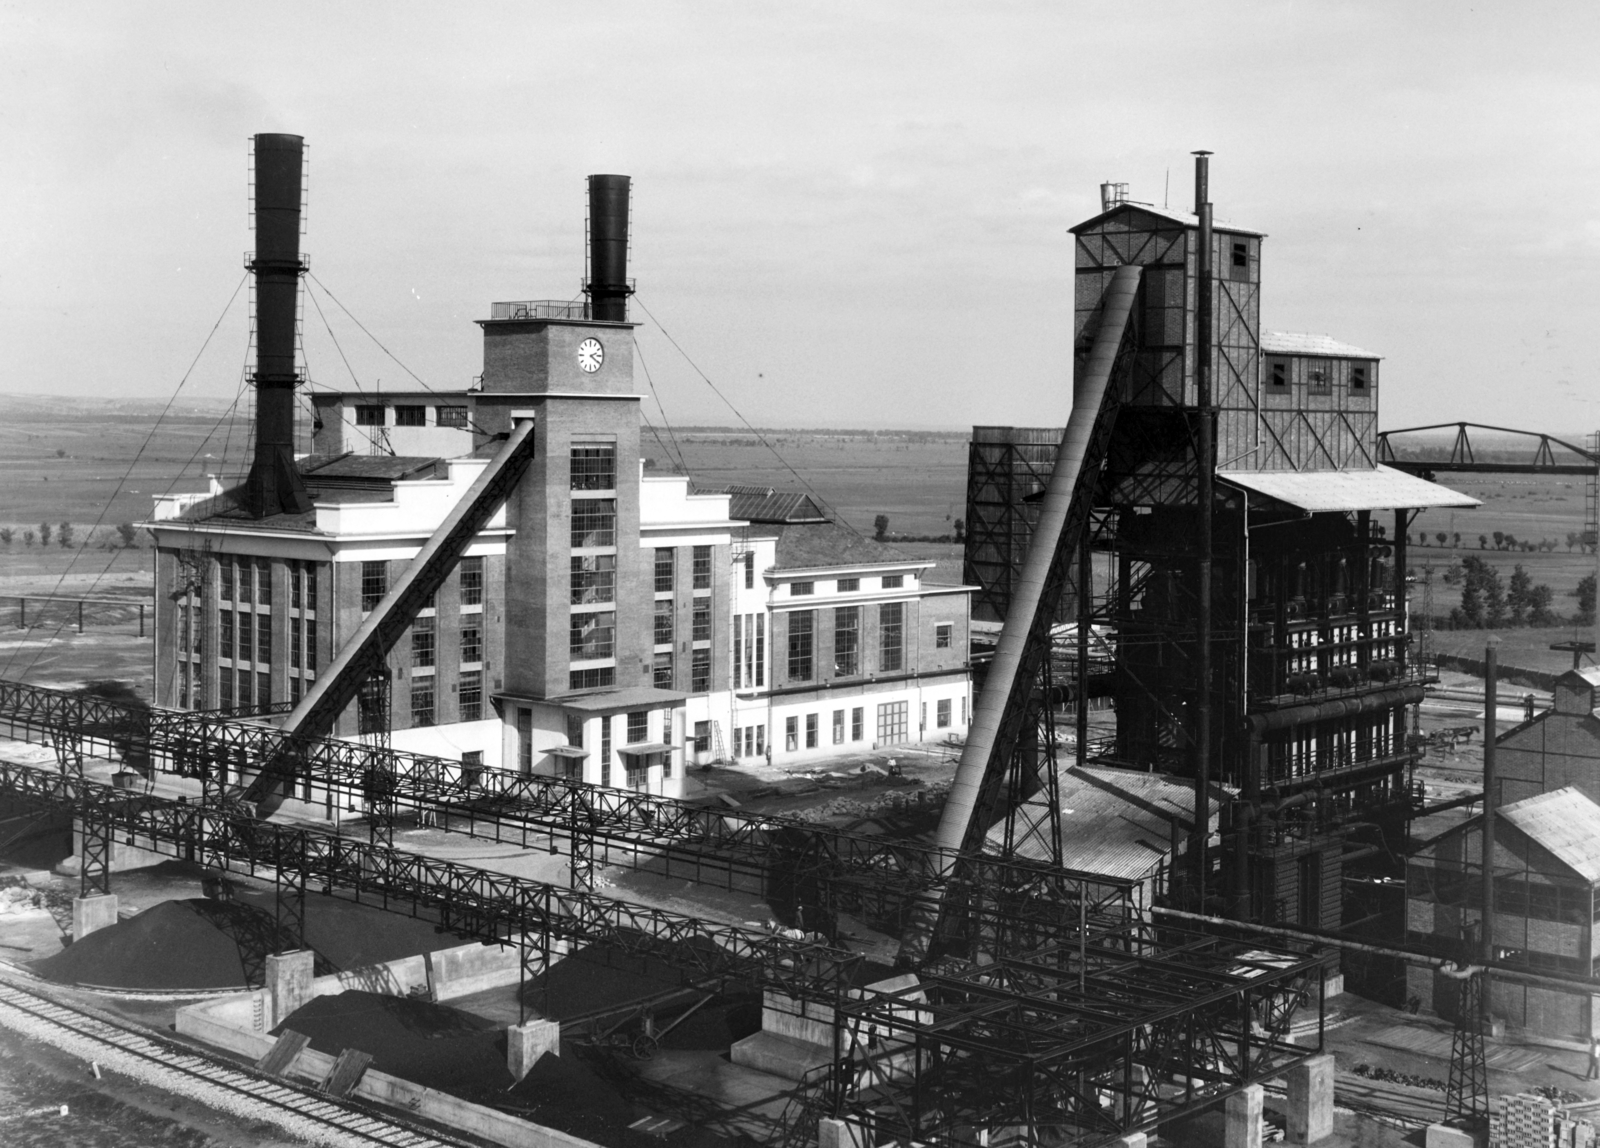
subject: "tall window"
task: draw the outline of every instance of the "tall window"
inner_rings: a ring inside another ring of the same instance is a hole
[[[658,593],[669,593],[674,590],[675,574],[675,550],[668,548],[656,548],[654,556],[654,591]]]
[[[388,683],[385,677],[374,675],[363,681],[357,696],[358,716],[358,731],[363,734],[384,732],[389,728],[388,695]]]
[[[263,666],[270,664],[271,660],[272,636],[271,622],[273,617],[268,614],[256,614],[256,662]]]
[[[600,719],[601,731],[601,763],[599,784],[608,787],[611,783],[612,745],[612,715],[605,715]]]
[[[481,720],[483,715],[483,699],[482,672],[478,670],[461,671],[458,683],[458,695],[459,721],[474,721]]]
[[[648,711],[635,711],[627,713],[627,744],[636,744],[648,741]]]
[[[230,660],[234,658],[234,645],[235,641],[234,630],[235,616],[233,610],[222,610],[219,614],[219,642],[222,656]]]
[[[247,604],[252,601],[253,571],[253,564],[249,558],[235,559],[236,577],[235,589],[237,601],[242,604]]]
[[[289,624],[289,641],[290,647],[289,654],[290,668],[298,670],[302,665],[302,654],[303,642],[302,619],[298,617],[291,617]]]
[[[744,587],[747,589],[753,589],[754,583],[754,555],[753,551],[748,551],[743,555]]]
[[[481,556],[463,558],[459,564],[460,600],[462,605],[479,605],[483,604],[484,580],[484,562]]]
[[[411,684],[411,724],[416,727],[430,726],[435,724],[435,682],[432,676],[412,677]]]
[[[935,647],[942,649],[951,648],[953,635],[953,624],[949,623],[935,625]]]
[[[587,660],[613,657],[615,652],[615,611],[599,611],[576,614],[571,616],[569,650],[570,656],[576,660]]]
[[[256,600],[258,604],[266,606],[271,604],[272,600],[271,577],[271,562],[267,559],[258,559],[255,564],[257,579],[257,593]]]
[[[859,649],[860,629],[860,607],[841,607],[834,610],[834,676],[852,676],[860,673]]]
[[[670,599],[657,599],[655,603],[654,618],[654,645],[669,645],[673,642],[674,632],[674,602]]]
[[[951,700],[947,698],[936,701],[936,728],[947,728],[951,725],[952,707]]]
[[[903,743],[907,741],[908,701],[880,703],[877,708],[877,741],[882,745]]]
[[[571,490],[612,490],[616,488],[616,449],[614,444],[587,444],[571,446],[570,468]]]
[[[520,771],[525,774],[532,771],[532,741],[533,717],[531,709],[518,707],[516,711],[518,763]]]
[[[582,604],[611,602],[615,600],[616,555],[608,554],[576,556],[571,557],[571,575],[570,600],[572,604]]]
[[[797,717],[792,716],[785,719],[785,751],[793,752],[798,749],[798,721]]]
[[[805,716],[805,748],[810,749],[818,748],[818,714],[810,713]]]
[[[694,546],[692,559],[693,565],[693,581],[692,588],[698,590],[711,588],[711,558],[712,548],[708,546]]]
[[[861,741],[864,736],[864,708],[856,707],[851,710],[851,741]]]
[[[460,659],[462,663],[471,664],[483,662],[482,631],[479,626],[462,626],[460,633],[461,646]]]
[[[879,672],[900,671],[903,667],[903,603],[888,603],[879,606]]]
[[[710,688],[711,666],[711,653],[709,649],[702,648],[691,650],[691,679],[690,686],[691,692],[700,693],[709,692]]]
[[[435,617],[430,615],[417,617],[411,627],[412,664],[416,667],[431,667],[435,665]]]
[[[388,591],[387,563],[382,561],[366,561],[362,563],[361,584],[361,608],[363,612],[369,612],[376,608]]]
[[[832,712],[832,742],[836,745],[845,743],[845,710],[837,709]]]
[[[711,640],[711,611],[709,598],[697,598],[693,600],[692,623],[692,640],[698,642]]]
[[[674,680],[674,658],[672,650],[653,653],[652,680],[654,687],[662,689],[672,689]]]
[[[226,602],[232,602],[234,595],[234,566],[231,558],[224,557],[217,560],[219,589],[219,600]]]
[[[1354,364],[1351,369],[1351,390],[1356,391],[1363,391],[1367,389],[1368,383],[1368,370],[1366,364]]]
[[[314,675],[318,665],[317,640],[317,630],[318,624],[315,620],[306,619],[305,626],[304,668],[308,677]]]
[[[813,678],[813,611],[793,611],[788,614],[788,678],[795,681],[805,681]]]
[[[572,508],[570,545],[574,549],[610,547],[615,545],[616,500],[612,499],[582,499],[573,501]]]

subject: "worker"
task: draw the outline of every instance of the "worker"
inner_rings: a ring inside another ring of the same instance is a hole
[[[1535,696],[1531,693],[1527,693],[1523,698],[1524,718],[1525,721],[1531,721],[1535,715]]]
[[[1591,1036],[1588,1045],[1588,1068],[1585,1080],[1600,1079],[1600,1036]]]

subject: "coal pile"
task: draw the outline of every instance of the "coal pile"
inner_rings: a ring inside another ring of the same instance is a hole
[[[548,1053],[540,1057],[523,1080],[491,1102],[496,1106],[529,1121],[613,1148],[660,1148],[660,1141],[627,1127],[645,1111],[636,1109],[613,1087],[575,1056],[561,1057]]]
[[[55,982],[147,990],[222,989],[242,987],[246,982],[245,962],[248,952],[264,953],[294,947],[290,936],[278,932],[273,915],[255,906],[199,898],[162,902],[130,918],[91,933],[54,956],[33,963],[34,972]]]
[[[563,1021],[588,1014],[617,1008],[681,988],[695,976],[685,968],[695,963],[684,959],[689,953],[671,951],[673,947],[685,950],[697,945],[714,948],[711,942],[648,942],[640,935],[638,948],[610,943],[586,945],[556,960],[546,972],[529,980],[523,990],[524,1002],[544,1016]],[[718,953],[706,953],[708,967],[716,966]]]

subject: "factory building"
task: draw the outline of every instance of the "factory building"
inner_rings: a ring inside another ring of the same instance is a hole
[[[1322,336],[1261,331],[1262,231],[1205,218],[1192,214],[1130,201],[1123,185],[1109,184],[1099,214],[1073,228],[1077,287],[1075,346],[1086,356],[1114,273],[1130,263],[1143,269],[1124,347],[1127,383],[1118,388],[1103,469],[1080,480],[1093,484],[1085,547],[1058,618],[1095,635],[1112,657],[1058,653],[1064,725],[1078,717],[1078,764],[1164,774],[1190,785],[1219,811],[1220,833],[1213,848],[1190,806],[1185,857],[1167,891],[1174,901],[1247,919],[1336,930],[1359,913],[1345,893],[1349,877],[1403,855],[1414,796],[1405,720],[1428,672],[1410,658],[1405,587],[1407,524],[1420,508],[1476,505],[1469,497],[1376,463],[1381,356]],[[1003,619],[1052,465],[1042,457],[1043,441],[1059,432],[1013,426],[974,428],[967,505],[966,579],[976,585],[979,617]]]
[[[156,704],[269,715],[296,707],[458,508],[516,424],[533,423],[532,461],[388,654],[332,725],[334,736],[384,738],[396,749],[676,796],[690,765],[737,758],[790,762],[962,735],[968,722],[969,589],[926,582],[932,563],[859,536],[806,497],[763,488],[701,488],[684,476],[654,474],[644,466],[626,287],[600,302],[497,301],[480,323],[484,341],[482,377],[461,392],[316,392],[312,454],[294,461],[305,501],[261,510],[238,491],[160,499],[154,520],[158,598]],[[625,246],[626,177],[594,177],[620,182]]]

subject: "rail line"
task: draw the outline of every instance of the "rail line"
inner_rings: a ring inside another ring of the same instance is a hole
[[[470,1143],[334,1101],[312,1089],[267,1076],[203,1055],[134,1026],[0,977],[0,1024],[53,1043],[50,1036],[70,1038],[68,1050],[231,1115],[266,1121],[301,1139],[338,1146],[375,1144],[393,1148],[468,1148]],[[17,1013],[27,1020],[19,1026]]]

